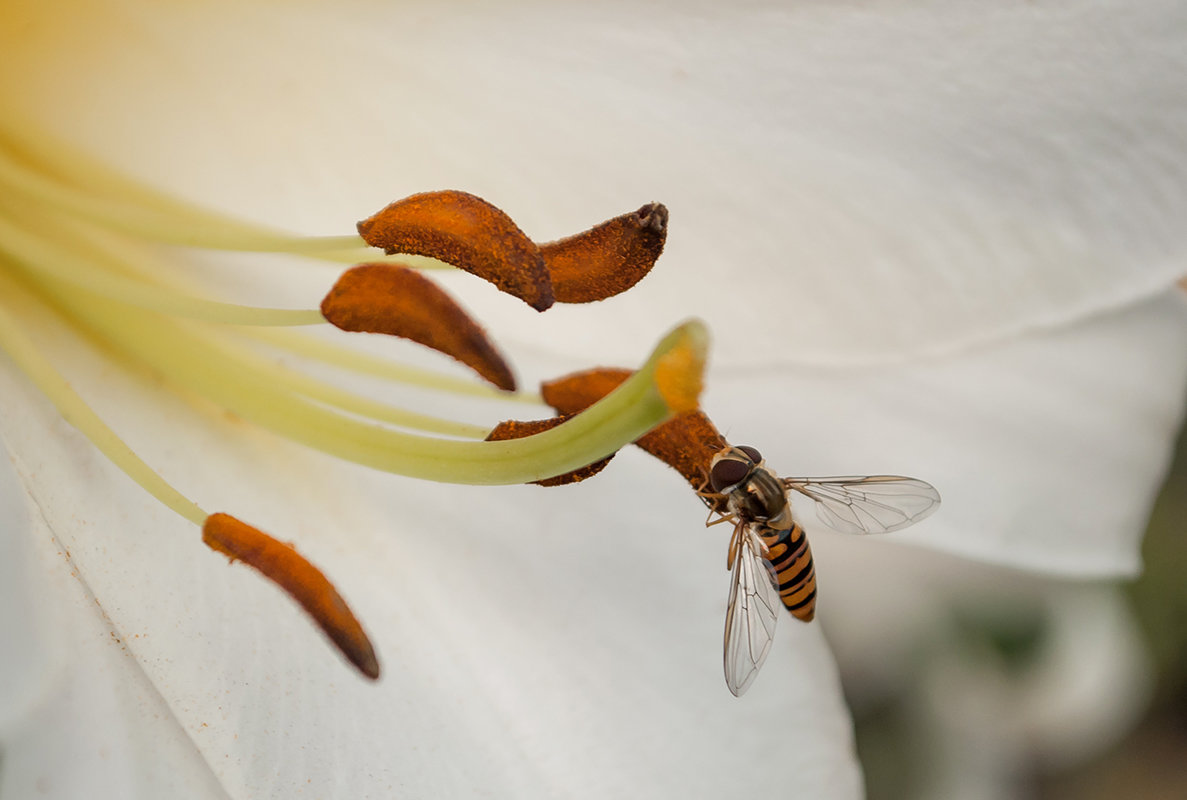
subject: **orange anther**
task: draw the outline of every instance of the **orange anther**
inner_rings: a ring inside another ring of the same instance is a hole
[[[680,415],[654,429],[636,441],[635,444],[679,471],[695,489],[703,488],[707,475],[708,466],[714,454],[728,445],[724,438],[704,413],[698,410]],[[614,368],[598,368],[566,376],[541,385],[543,399],[561,414],[576,414],[612,391],[632,374],[630,370]]]
[[[448,190],[417,194],[391,204],[371,217],[358,223],[359,234],[371,246],[382,248],[389,254],[400,253],[423,255],[439,259],[487,280],[503,291],[520,298],[539,311],[547,309],[555,302],[549,275],[538,247],[525,235],[505,213],[483,199],[461,191]]]
[[[338,328],[349,331],[388,334],[412,340],[455,358],[501,389],[511,391],[515,389],[515,380],[508,365],[490,342],[482,328],[441,288],[414,270],[391,264],[365,264],[352,268],[343,274],[321,304],[322,315]]]
[[[367,677],[373,680],[380,676],[380,667],[374,650],[362,627],[341,596],[323,573],[298,553],[294,548],[227,514],[217,513],[208,516],[203,525],[203,541],[209,547],[230,557],[232,561],[240,560],[257,570],[295,599],[310,615],[350,662]]]
[[[629,289],[648,273],[664,249],[669,212],[661,203],[650,203],[633,212],[623,214],[576,235],[538,246],[501,210],[479,197],[457,190],[419,193],[391,204],[357,225],[360,235],[370,245],[384,249],[389,254],[403,253],[434,257],[477,275],[542,312],[555,302],[582,303],[605,299]]]
[[[486,441],[496,441],[526,437],[552,428],[567,420],[567,415],[543,420],[527,421],[510,420],[499,423],[486,437]],[[557,486],[581,481],[598,473],[608,464],[614,454],[612,453],[604,458],[573,471],[545,479],[532,482],[542,486]]]
[[[539,246],[551,277],[556,300],[565,303],[582,303],[605,299],[631,288],[648,273],[661,253],[666,239],[668,211],[661,203],[651,203],[633,212],[616,217],[582,233]]]

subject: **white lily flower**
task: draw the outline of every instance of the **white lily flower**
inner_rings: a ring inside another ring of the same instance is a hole
[[[733,441],[753,443],[785,474],[904,472],[932,480],[946,498],[940,515],[895,540],[1048,574],[1112,577],[1135,574],[1139,536],[1179,418],[1187,370],[1187,311],[1172,286],[1184,271],[1184,106],[1174,96],[1185,70],[1177,4],[997,8],[663,5],[342,6],[215,3],[168,9],[129,0],[119,3],[13,7],[0,30],[6,108],[148,183],[231,214],[312,234],[339,234],[396,195],[453,186],[493,199],[533,235],[558,236],[647,200],[662,199],[673,211],[667,251],[649,280],[619,299],[537,315],[460,275],[440,276],[510,350],[527,383],[595,362],[637,364],[664,330],[695,313],[715,334],[705,406]],[[226,417],[18,308],[28,334],[113,429],[186,496],[236,511],[294,542],[336,581],[374,638],[386,673],[378,686],[356,679],[276,588],[208,552],[190,522],[150,499],[69,426],[10,360],[0,361],[1,435],[10,454],[29,513],[4,531],[36,568],[4,566],[9,607],[45,603],[54,626],[25,626],[0,657],[0,675],[20,681],[32,709],[0,709],[0,789],[53,796],[473,796],[861,796],[861,777],[831,655],[818,626],[784,620],[766,670],[742,701],[726,693],[718,670],[726,545],[681,482],[630,449],[594,480],[563,489],[458,487],[369,472]],[[325,270],[201,253],[175,256],[176,278],[237,303],[304,305],[333,279]],[[818,544],[822,618],[854,565],[876,565],[884,543],[860,540],[844,558]]]

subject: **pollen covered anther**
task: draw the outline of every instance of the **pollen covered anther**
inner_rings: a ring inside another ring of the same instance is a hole
[[[526,437],[555,427],[568,419],[568,416],[560,416],[548,419],[527,421],[510,420],[499,423],[486,437],[486,441],[499,441]],[[549,487],[578,482],[597,474],[608,464],[614,454],[612,453],[606,457],[573,471],[548,478],[531,482],[538,485]]]
[[[701,489],[707,477],[708,466],[714,454],[727,446],[726,440],[702,411],[694,410],[680,415],[660,425],[634,442],[637,446],[676,469],[696,489]],[[616,368],[598,368],[573,374],[542,384],[541,393],[544,400],[562,415],[575,414],[607,395],[633,374],[631,370]]]
[[[341,276],[321,304],[322,314],[329,322],[342,330],[386,334],[411,340],[455,358],[501,389],[511,391],[516,388],[515,379],[508,365],[489,340],[484,331],[444,290],[414,270],[394,264],[363,264],[350,269]]]
[[[539,246],[551,277],[555,300],[564,303],[584,303],[601,300],[618,294],[632,287],[647,275],[662,252],[666,238],[668,215],[667,207],[659,203],[650,203],[633,212],[616,217],[579,234]]]
[[[358,224],[358,233],[369,245],[382,248],[389,254],[413,254],[435,258],[477,275],[542,312],[555,302],[586,303],[614,296],[636,285],[651,269],[664,249],[669,213],[663,204],[653,202],[569,237],[537,246],[504,212],[483,199],[459,190],[420,193],[396,202]]]
[[[448,190],[417,194],[391,204],[372,216],[358,223],[358,233],[369,245],[384,249],[388,254],[405,253],[436,258],[487,280],[503,291],[521,299],[541,312],[553,304],[554,297],[549,274],[539,249],[503,211],[477,196],[456,190]]]
[[[292,596],[308,613],[351,663],[364,675],[373,680],[380,676],[380,667],[374,650],[362,627],[341,596],[322,572],[315,567],[292,547],[227,514],[216,513],[208,516],[203,525],[203,541],[210,548],[251,566]]]

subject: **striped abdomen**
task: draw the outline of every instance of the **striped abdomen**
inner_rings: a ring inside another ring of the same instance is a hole
[[[814,565],[810,548],[803,529],[795,522],[788,530],[780,530],[764,527],[759,532],[769,549],[768,558],[775,572],[780,596],[783,603],[794,616],[804,622],[810,622],[814,617],[816,602],[816,585]]]

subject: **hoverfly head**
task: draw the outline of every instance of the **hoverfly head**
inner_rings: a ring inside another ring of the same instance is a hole
[[[762,460],[761,454],[754,448],[746,446],[726,448],[715,455],[710,468],[710,485],[715,492],[725,493],[745,480]]]

